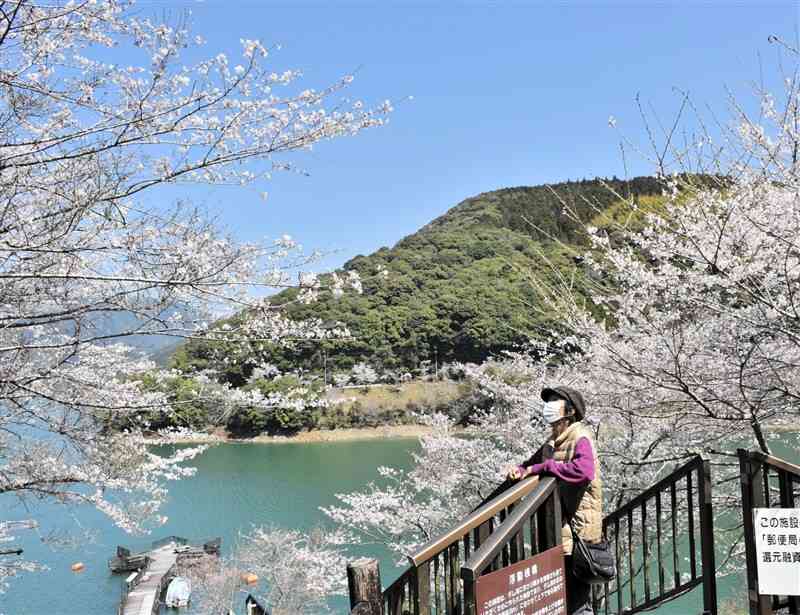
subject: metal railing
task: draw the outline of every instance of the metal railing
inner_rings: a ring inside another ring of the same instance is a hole
[[[772,596],[759,594],[753,511],[756,508],[795,508],[800,500],[800,467],[764,453],[738,449],[742,498],[742,510],[745,540],[745,551],[746,555],[749,611],[751,615],[771,615],[776,611],[786,609],[793,615],[800,613],[800,596]]]
[[[659,604],[676,598],[702,584],[704,614],[717,615],[717,599],[710,470],[710,463],[697,456],[607,516],[603,523],[603,534],[615,551],[617,567],[616,579],[604,586],[594,586],[594,612],[605,615],[627,615],[651,609]],[[688,566],[680,566],[683,559],[688,558]]]

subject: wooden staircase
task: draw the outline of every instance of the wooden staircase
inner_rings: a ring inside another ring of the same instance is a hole
[[[561,509],[557,481],[551,477],[531,477],[515,483],[504,482],[477,508],[454,527],[431,541],[409,557],[409,567],[380,594],[381,605],[363,595],[366,591],[351,583],[351,609],[361,615],[478,615],[475,592],[476,583],[481,576],[507,567],[544,552],[561,543]],[[629,615],[654,608],[702,585],[704,615],[717,615],[717,609],[710,472],[710,463],[697,456],[604,518],[604,535],[615,550],[617,558],[617,578],[606,586],[595,586],[593,600],[596,614]],[[688,558],[689,566],[680,566],[683,558]]]

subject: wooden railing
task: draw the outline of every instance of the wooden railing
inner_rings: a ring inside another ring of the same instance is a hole
[[[717,615],[717,607],[710,470],[710,463],[697,456],[651,487],[606,517],[603,524],[604,535],[615,550],[617,565],[616,579],[605,586],[594,586],[594,608],[596,613],[606,615],[627,615],[654,608],[661,603],[671,600],[702,584],[704,614]],[[687,556],[689,560],[688,567],[680,565]]]
[[[350,593],[352,613],[380,615],[476,615],[475,586],[480,576],[511,565],[561,544],[562,511],[556,478],[535,476],[519,482],[500,485],[487,500],[452,529],[431,541],[409,558],[410,567],[381,594],[377,560],[369,560],[374,567],[365,586]],[[655,608],[702,585],[703,615],[718,615],[710,470],[710,463],[697,456],[604,518],[603,534],[616,553],[617,573],[615,580],[604,586],[594,586],[593,597],[595,613],[605,615],[628,615]],[[781,478],[783,486],[800,478]],[[753,615],[771,615],[772,611],[753,611]],[[360,600],[369,595],[381,596],[382,603],[377,599]],[[792,489],[784,486],[782,491],[788,499]],[[367,588],[371,583],[375,588],[374,593]]]
[[[476,615],[475,586],[478,579],[481,575],[516,563],[561,544],[562,532],[561,506],[556,479],[549,477],[544,477],[539,480],[535,489],[512,508],[494,532],[475,550],[461,569],[464,591],[464,615]]]
[[[461,581],[461,569],[473,553],[480,550],[514,510],[515,505],[535,490],[540,484],[538,477],[532,477],[521,481],[495,495],[476,509],[452,529],[430,541],[409,558],[410,567],[383,592],[383,614],[388,615],[459,615],[464,613],[465,597],[464,586]],[[509,545],[506,557],[510,555],[511,549]]]
[[[775,611],[786,609],[793,615],[800,613],[800,596],[772,596],[759,594],[758,577],[753,519],[753,508],[795,508],[800,502],[800,467],[762,452],[755,452],[739,449],[738,454],[739,458],[742,498],[742,510],[746,553],[749,611],[751,615],[772,615]]]

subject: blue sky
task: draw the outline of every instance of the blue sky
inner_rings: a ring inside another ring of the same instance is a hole
[[[249,240],[288,233],[310,248],[339,251],[327,264],[334,266],[355,255],[391,245],[467,197],[496,188],[598,176],[624,175],[618,133],[608,127],[608,117],[616,116],[618,130],[638,143],[645,139],[635,102],[636,93],[666,121],[673,117],[681,101],[673,88],[689,91],[697,105],[710,108],[721,117],[729,117],[726,88],[747,100],[753,81],[776,72],[778,49],[766,41],[771,33],[796,42],[800,11],[798,2],[493,2],[286,2],[227,0],[164,2],[152,0],[138,4],[143,12],[192,10],[194,30],[208,39],[207,52],[239,52],[239,38],[254,38],[283,48],[270,57],[276,69],[297,68],[304,72],[303,86],[319,88],[354,70],[359,71],[350,94],[367,102],[398,101],[389,126],[352,138],[333,141],[292,159],[311,175],[279,174],[268,187],[269,201],[259,199],[259,189],[213,188],[192,197],[219,215],[238,237]],[[650,165],[634,155],[628,161],[632,174],[650,173]]]

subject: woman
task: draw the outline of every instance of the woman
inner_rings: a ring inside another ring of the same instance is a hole
[[[515,467],[509,473],[509,479],[519,479],[534,475],[551,475],[558,479],[563,511],[562,543],[565,556],[567,607],[568,615],[592,615],[591,586],[573,576],[571,559],[573,539],[569,523],[586,543],[598,543],[602,537],[602,487],[599,467],[591,430],[582,422],[585,415],[585,403],[580,393],[572,388],[560,387],[542,389],[541,396],[544,403],[542,410],[543,418],[551,426],[551,439],[543,448],[542,463],[533,463]]]

